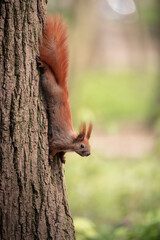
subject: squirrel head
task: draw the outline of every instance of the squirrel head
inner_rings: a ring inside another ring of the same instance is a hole
[[[74,151],[80,155],[83,156],[89,156],[90,154],[90,147],[89,140],[91,135],[92,129],[92,125],[90,122],[87,133],[86,132],[86,124],[84,123],[83,125],[82,123],[79,133],[74,140]]]

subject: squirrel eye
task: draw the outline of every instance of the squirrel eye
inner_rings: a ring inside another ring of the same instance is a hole
[[[84,148],[84,144],[81,144],[81,148]]]

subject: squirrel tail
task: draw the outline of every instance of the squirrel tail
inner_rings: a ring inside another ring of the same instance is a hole
[[[63,20],[62,19],[57,13],[54,18],[52,16],[48,15],[46,17],[46,21],[44,27],[42,41],[40,45],[39,52],[40,50],[40,57],[41,61],[45,62],[51,69],[52,70],[56,80],[59,85],[63,88],[67,88],[68,65],[68,58],[69,60],[68,54],[69,56],[68,46],[66,42],[67,40],[67,27]]]

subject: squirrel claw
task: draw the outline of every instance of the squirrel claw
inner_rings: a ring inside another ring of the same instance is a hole
[[[43,62],[40,60],[37,61],[39,65],[39,68],[44,68],[45,66],[44,62]]]
[[[64,153],[60,153],[60,158],[62,163],[65,164],[66,160],[65,155],[64,157]]]
[[[53,160],[53,157],[50,153],[49,158],[49,159],[52,164]]]
[[[36,56],[36,60],[37,62],[41,59],[40,58],[39,56]]]
[[[61,157],[61,161],[64,165],[65,164],[66,160],[64,156]]]
[[[39,68],[44,68],[45,67],[45,63],[42,61],[41,60],[39,56],[37,56],[36,59],[37,63]]]

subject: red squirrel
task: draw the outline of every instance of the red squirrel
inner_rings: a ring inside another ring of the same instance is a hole
[[[60,16],[56,15],[54,18],[48,15],[47,14],[43,32],[42,40],[39,47],[40,57],[38,61],[41,69],[41,77],[42,87],[46,100],[49,118],[49,122],[51,133],[51,137],[49,140],[49,150],[50,160],[53,161],[53,157],[58,153],[60,154],[62,162],[65,163],[65,159],[64,154],[70,151],[74,151],[82,156],[90,156],[90,146],[89,141],[92,130],[92,124],[90,123],[87,132],[86,129],[86,125],[85,123],[82,125],[78,134],[76,134],[73,128],[72,123],[71,111],[70,109],[68,88],[67,84],[68,70],[68,56],[67,33],[67,29],[66,25]]]

